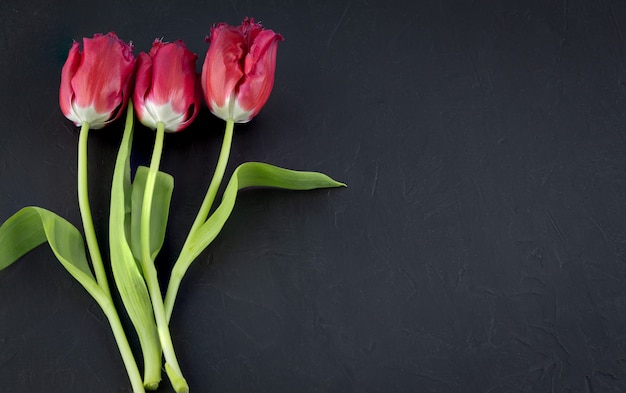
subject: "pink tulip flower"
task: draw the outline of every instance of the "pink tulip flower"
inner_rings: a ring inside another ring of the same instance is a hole
[[[67,60],[62,69],[59,98],[61,110],[66,117],[78,126],[88,123],[89,127],[93,129],[101,128],[119,117],[127,105],[134,74],[135,60],[132,50],[132,46],[119,39],[113,32],[103,35],[97,34],[92,38],[83,38],[82,52],[79,42],[74,42],[69,52]]]
[[[185,44],[181,40],[171,43],[165,43],[159,40],[155,40],[149,53],[140,53],[137,62],[137,72],[133,99],[137,116],[141,123],[153,129],[157,127],[157,123],[163,123],[165,130],[169,132],[179,131],[190,125],[199,112],[201,101],[201,92],[198,76],[196,72],[196,55],[186,48]]]
[[[252,19],[246,18],[240,26],[236,27],[221,23],[212,28],[209,40],[210,44],[202,70],[201,80],[206,102],[212,113],[224,120],[232,120],[236,123],[245,123],[252,119],[260,110],[268,99],[273,86],[278,43],[283,39],[281,35],[264,28]]]

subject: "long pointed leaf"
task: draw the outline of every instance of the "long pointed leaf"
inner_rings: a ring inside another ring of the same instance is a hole
[[[248,162],[239,166],[234,172],[226,188],[220,205],[196,233],[191,234],[186,248],[182,250],[179,258],[173,269],[171,280],[181,280],[188,267],[193,261],[217,236],[226,222],[234,207],[238,190],[250,187],[268,187],[292,190],[308,190],[320,188],[342,187],[346,185],[336,181],[324,174],[316,172],[295,171],[278,167],[264,163],[254,162]]]
[[[169,212],[169,208],[173,191],[174,184],[174,180],[172,176],[166,173],[159,171],[157,174],[152,201],[150,223],[150,248],[152,261],[154,260],[159,252],[164,242]],[[136,259],[140,261],[141,255],[140,228],[143,200],[149,168],[140,165],[137,170],[132,186],[132,210],[130,240],[131,248]]]
[[[0,228],[0,270],[6,268],[21,257],[46,241],[46,237],[45,232],[41,223],[41,219],[36,209],[28,208],[24,208],[5,221]]]
[[[137,333],[144,357],[144,384],[147,388],[155,389],[161,379],[161,350],[150,298],[143,276],[135,260],[129,244],[131,214],[130,153],[133,133],[132,114],[127,122],[115,165],[111,193],[111,199],[109,237],[112,269],[117,287],[126,310]]]
[[[86,257],[83,239],[79,231],[69,222],[51,211],[38,207],[23,207],[0,226],[0,270],[5,268],[36,247],[47,241],[54,254],[68,272],[93,296],[101,297],[102,293],[95,280]]]

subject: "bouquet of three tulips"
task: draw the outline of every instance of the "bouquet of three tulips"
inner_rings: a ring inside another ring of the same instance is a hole
[[[135,59],[132,46],[111,33],[83,39],[82,46],[74,41],[62,71],[59,99],[62,113],[80,129],[78,147],[78,200],[89,259],[79,230],[59,215],[39,207],[25,207],[6,220],[0,227],[0,269],[7,267],[35,247],[47,242],[58,260],[98,303],[108,319],[121,354],[134,392],[156,389],[161,380],[162,363],[175,392],[188,392],[189,388],[177,360],[168,326],[179,287],[188,267],[219,233],[234,207],[238,190],[249,187],[273,187],[296,190],[344,186],[323,174],[288,170],[263,163],[247,162],[236,168],[226,187],[220,204],[212,210],[226,167],[233,137],[234,123],[246,123],[256,116],[267,100],[273,87],[277,48],[282,36],[247,18],[237,27],[222,23],[212,27],[209,47],[200,76],[196,72],[196,56],[180,41],[168,43],[156,40],[148,53],[142,53]],[[191,124],[201,109],[202,96],[211,112],[226,122],[223,143],[211,182],[171,273],[165,295],[161,291],[154,262],[164,242],[174,177],[159,170],[165,134],[179,132]],[[124,307],[138,337],[143,357],[143,375],[139,370],[112,298],[105,265],[95,231],[88,197],[87,142],[89,130],[102,128],[120,117],[125,111],[127,117],[112,179],[109,224],[110,268]],[[149,166],[139,166],[133,175],[130,165],[135,115],[143,125],[155,130],[155,142]]]

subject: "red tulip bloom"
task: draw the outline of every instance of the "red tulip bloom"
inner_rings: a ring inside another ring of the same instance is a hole
[[[273,86],[278,42],[282,41],[282,36],[270,30],[266,29],[252,19],[246,18],[240,26],[236,27],[223,23],[219,24],[211,29],[210,44],[202,70],[202,85],[206,102],[213,114],[225,120],[231,119],[238,123],[246,123],[257,114],[268,99]]]
[[[132,45],[124,42],[111,32],[105,35],[97,34],[92,38],[83,38],[83,46],[82,51],[78,42],[74,42],[62,71],[59,97],[61,110],[66,117],[79,127],[86,122],[93,129],[101,128],[119,117],[127,105],[134,73],[135,61],[132,51]]]
[[[137,73],[133,98],[137,115],[141,123],[153,129],[157,128],[157,123],[163,123],[165,130],[171,132],[180,131],[189,125],[196,117],[200,108],[201,95],[198,77],[196,70],[196,55],[186,48],[185,44],[181,40],[171,43],[165,43],[156,39],[149,53],[140,53],[138,57]]]

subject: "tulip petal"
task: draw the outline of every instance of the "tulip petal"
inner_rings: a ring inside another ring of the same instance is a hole
[[[112,55],[115,51],[114,47],[115,43],[101,37],[91,39],[85,38],[83,41],[84,48],[82,65],[72,79],[72,86],[74,91],[77,92],[76,105],[82,108],[93,106],[98,106],[94,108],[100,112],[111,112],[117,105],[117,98],[121,95],[118,87],[121,83],[121,76],[110,71],[117,69],[118,65],[116,64],[117,56]]]
[[[71,47],[66,61],[62,69],[61,78],[61,83],[59,91],[59,101],[62,113],[70,120],[74,122],[76,126],[80,126],[81,120],[76,115],[72,104],[74,99],[74,93],[71,85],[71,81],[81,63],[82,55],[80,51],[80,46],[78,42],[74,42]]]
[[[152,81],[152,58],[147,54],[143,52],[137,56],[137,69],[133,94],[133,103],[138,119],[145,125],[149,126],[151,125],[146,123],[153,123],[152,128],[156,128],[156,119],[146,110],[145,103]]]
[[[225,24],[220,24],[212,29],[210,39],[210,46],[205,59],[202,72],[202,85],[204,92],[206,101],[212,111],[218,108],[228,108],[232,99],[233,95],[238,84],[243,76],[241,61],[245,55],[247,48],[247,43],[244,35],[239,29]]]
[[[273,87],[275,71],[278,42],[282,41],[282,36],[270,30],[265,30],[257,34],[256,40],[252,44],[245,59],[244,66],[244,70],[245,76],[239,88],[238,95],[238,102],[241,107],[252,112],[250,117],[254,117],[264,105],[269,97]]]

